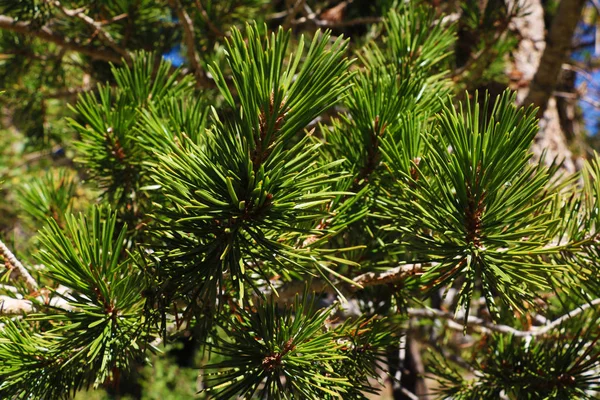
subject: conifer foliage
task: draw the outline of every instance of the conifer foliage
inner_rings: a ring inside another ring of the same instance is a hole
[[[561,172],[560,163],[532,159],[530,149],[538,128],[534,109],[518,107],[510,90],[493,99],[485,93],[458,94],[449,75],[456,28],[423,6],[405,3],[390,8],[378,30],[379,37],[361,47],[327,30],[297,36],[283,26],[271,32],[266,25],[254,22],[222,32],[205,17],[201,28],[224,37],[220,54],[197,65],[205,70],[181,71],[148,51],[125,53],[121,65],[111,65],[109,81],[79,96],[68,124],[78,134],[73,146],[78,174],[65,170],[39,178],[21,188],[18,194],[27,222],[40,229],[33,239],[37,249],[24,268],[3,242],[0,250],[11,286],[2,285],[0,333],[0,398],[71,399],[79,390],[102,387],[117,391],[123,376],[159,357],[164,345],[188,333],[199,342],[201,398],[318,399],[362,399],[381,390],[384,379],[398,386],[403,382],[390,372],[389,352],[406,353],[407,337],[421,342],[424,363],[439,399],[592,399],[600,396],[600,326],[596,309],[600,303],[600,255],[597,247],[600,193],[600,159],[597,155],[572,177]],[[43,3],[35,22],[41,24],[53,15],[52,1]],[[78,198],[82,180],[94,191],[89,205]],[[14,16],[27,17],[30,9],[13,7]],[[186,4],[172,2],[182,19]],[[198,89],[207,79],[214,85]],[[217,5],[203,13],[220,12]]]

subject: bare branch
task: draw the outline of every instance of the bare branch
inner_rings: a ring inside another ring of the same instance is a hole
[[[351,19],[349,20],[333,21],[317,19],[308,19],[304,17],[294,21],[294,24],[300,24],[305,22],[308,20],[315,24],[316,26],[324,28],[338,28],[358,25],[362,25],[373,24],[378,23],[382,21],[382,17],[363,17]]]
[[[4,295],[0,295],[0,315],[6,316],[7,315],[12,315],[29,314],[35,312],[40,308],[39,304],[60,309],[64,311],[75,311],[75,308],[69,304],[66,300],[58,296],[48,299],[43,296],[39,296],[36,300],[38,301],[37,303],[29,300],[16,298]]]
[[[292,6],[289,9],[289,11],[282,24],[283,29],[289,29],[290,25],[293,23],[293,19],[300,10],[304,6],[305,2],[305,0],[296,0],[293,5],[291,5],[292,1],[288,1],[288,4]]]
[[[285,284],[277,290],[278,297],[276,297],[277,303],[282,304],[287,302],[293,299],[297,294],[301,294],[304,290],[305,286],[308,283],[305,281],[296,280],[289,283]],[[316,293],[333,292],[333,288],[324,281],[320,279],[315,279],[311,281],[310,280],[309,293],[313,292]]]
[[[409,277],[417,274],[422,271],[422,264],[405,264],[407,265],[402,265],[381,273],[370,272],[358,276],[353,279],[354,282],[363,287],[397,283],[403,281]]]
[[[123,13],[113,17],[108,20],[99,21],[100,25],[103,26],[108,25],[110,24],[129,17],[129,14],[127,13]]]
[[[595,100],[587,96],[582,95],[578,93],[564,92],[560,91],[556,91],[552,93],[555,97],[559,97],[579,100],[585,102],[589,104],[595,108],[600,109],[600,101]]]
[[[24,281],[30,292],[38,292],[39,287],[35,279],[31,276],[27,270],[23,265],[0,239],[0,255],[2,255],[8,268],[15,268],[17,273]]]
[[[78,52],[94,59],[121,64],[122,60],[120,56],[112,51],[108,51],[96,48],[88,45],[84,45],[70,39],[54,33],[46,26],[39,28],[34,28],[27,22],[17,21],[8,16],[0,15],[0,28],[17,33],[29,35],[36,37],[47,42],[50,42],[62,47],[67,50]]]
[[[32,302],[28,300],[22,299],[15,299],[8,296],[0,296],[0,315],[6,316],[7,315],[16,315],[32,313],[34,310],[34,306]]]
[[[187,52],[187,57],[190,63],[191,69],[197,79],[198,84],[204,83],[205,79],[203,71],[200,64],[200,60],[196,50],[196,45],[194,28],[192,19],[182,6],[179,0],[170,0],[171,5],[175,10],[183,29],[183,35]]]
[[[580,314],[589,308],[594,307],[600,305],[600,298],[597,298],[575,309],[568,312],[564,315],[558,318],[552,322],[545,325],[537,330],[537,335],[546,333],[551,330],[557,327],[567,320],[576,316]]]
[[[203,19],[211,31],[220,37],[224,36],[224,33],[218,28],[214,24],[211,20],[210,17],[203,6],[201,0],[195,0],[196,7],[197,7]]]
[[[82,21],[97,32],[104,43],[124,58],[129,61],[131,58],[127,51],[119,46],[114,40],[108,32],[104,30],[102,24],[96,21],[84,13],[82,9],[71,10],[66,8],[57,0],[45,0],[60,9],[63,14],[69,17],[74,17]]]
[[[559,318],[545,325],[532,328],[526,331],[519,330],[506,325],[498,324],[493,323],[474,316],[469,316],[466,323],[467,326],[478,330],[483,333],[488,333],[495,332],[513,335],[517,337],[528,337],[544,335],[556,328],[569,319],[578,315],[590,308],[600,305],[600,297],[571,311]],[[454,314],[434,309],[423,309],[409,308],[406,313],[412,317],[416,317],[434,319],[443,319],[449,321],[449,325],[452,329],[463,330],[463,324],[456,320]]]
[[[380,273],[374,272],[369,272],[353,278],[355,285],[337,280],[332,283],[343,293],[353,292],[369,286],[381,285],[398,283],[403,281],[409,277],[417,274],[422,271],[422,264],[405,264]],[[285,284],[277,290],[279,297],[277,301],[281,303],[285,302],[293,298],[296,294],[301,293],[305,289],[306,281],[293,281]],[[310,281],[309,291],[320,293],[335,293],[335,289],[322,279],[314,279]]]

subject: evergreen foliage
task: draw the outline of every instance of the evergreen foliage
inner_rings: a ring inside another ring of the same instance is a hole
[[[380,391],[384,374],[393,375],[389,353],[406,353],[408,337],[432,348],[424,358],[441,399],[592,399],[600,395],[600,352],[597,307],[600,302],[600,258],[597,242],[600,219],[600,156],[596,156],[572,177],[562,173],[559,162],[533,159],[530,149],[538,129],[534,109],[518,107],[509,89],[496,98],[474,91],[457,98],[461,85],[450,79],[457,28],[424,6],[404,2],[389,7],[375,39],[357,49],[351,40],[325,29],[294,37],[292,30],[256,22],[238,27],[247,16],[258,15],[263,1],[208,1],[192,19],[186,12],[194,2],[142,2],[134,24],[119,20],[90,41],[107,47],[131,35],[133,44],[112,64],[92,67],[103,83],[80,95],[67,125],[73,133],[76,172],[52,169],[18,190],[21,211],[38,233],[34,236],[36,268],[21,270],[15,257],[1,241],[6,280],[33,275],[27,285],[1,286],[1,305],[20,304],[0,312],[0,398],[70,399],[83,389],[103,387],[118,392],[126,377],[158,355],[167,343],[191,335],[202,358],[198,396],[205,398],[316,399],[363,399]],[[202,37],[197,44],[206,49],[218,39],[218,48],[198,58],[196,70],[179,69],[143,48],[137,28],[153,42],[175,35],[161,16],[168,10],[196,24]],[[66,7],[38,0],[15,3],[0,2],[2,12],[40,27]],[[92,15],[116,15],[134,6],[127,1],[99,1],[88,7]],[[92,201],[79,201],[77,191],[86,184]],[[76,20],[83,36],[90,23]],[[2,32],[0,41],[22,39]]]

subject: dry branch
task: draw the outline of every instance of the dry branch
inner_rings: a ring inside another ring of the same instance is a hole
[[[183,35],[187,53],[187,57],[190,63],[191,70],[196,78],[197,83],[201,86],[207,86],[205,77],[201,66],[199,57],[196,48],[195,32],[192,19],[183,7],[179,0],[171,0],[171,4],[177,14],[183,30]]]
[[[38,292],[38,285],[36,281],[27,270],[23,265],[0,239],[0,254],[3,257],[8,268],[14,268],[18,274],[24,281],[27,287],[31,293]]]
[[[103,42],[128,61],[131,59],[130,56],[125,49],[121,48],[114,40],[110,34],[103,28],[102,24],[96,21],[84,13],[82,9],[71,10],[64,7],[58,0],[50,1],[49,2],[61,10],[63,14],[69,17],[74,17],[80,20],[90,27],[95,30]]]
[[[108,51],[91,46],[81,44],[68,38],[62,36],[53,32],[46,26],[39,28],[32,27],[29,22],[17,21],[8,16],[0,15],[0,29],[6,30],[21,34],[26,34],[40,39],[44,41],[53,43],[67,50],[78,52],[94,59],[121,64],[122,60],[121,56],[112,51]]]
[[[569,319],[575,317],[591,307],[597,307],[600,303],[600,298],[591,301],[542,326],[537,326],[525,331],[516,329],[506,325],[496,324],[474,316],[469,316],[466,322],[466,326],[473,328],[483,333],[490,333],[495,332],[509,334],[518,337],[528,337],[544,335],[556,328]],[[425,309],[409,308],[406,313],[411,317],[416,317],[432,319],[443,319],[449,321],[452,329],[463,330],[464,326],[462,322],[458,321],[452,313],[434,309]]]

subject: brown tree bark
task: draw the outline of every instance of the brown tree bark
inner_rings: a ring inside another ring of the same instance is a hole
[[[539,107],[538,113],[538,117],[542,117],[547,106],[549,100],[557,86],[559,76],[563,62],[566,60],[571,46],[571,40],[585,4],[587,0],[561,0],[549,31],[546,41],[546,46],[541,59],[539,67],[531,84],[529,92],[526,98],[523,102],[523,105],[533,104]]]

